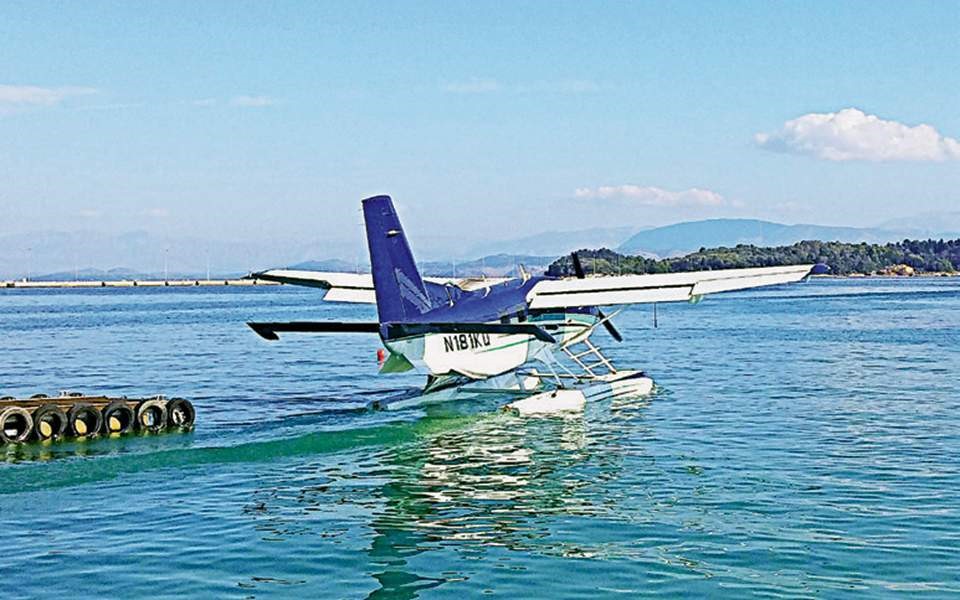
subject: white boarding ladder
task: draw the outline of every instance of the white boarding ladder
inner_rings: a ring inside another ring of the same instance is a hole
[[[608,373],[597,373],[596,370],[602,368],[606,369],[610,375],[618,372],[611,362],[601,351],[598,347],[591,343],[588,336],[583,339],[562,347],[563,352],[591,378]]]

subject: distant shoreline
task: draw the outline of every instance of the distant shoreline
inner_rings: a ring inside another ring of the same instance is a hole
[[[6,280],[0,281],[0,291],[12,289],[66,289],[157,288],[174,287],[178,288],[193,287],[231,287],[271,286],[284,285],[278,282],[255,279],[227,279],[131,280],[73,281],[56,281]],[[831,279],[903,279],[960,277],[960,272],[925,272],[908,275],[886,274],[859,274],[837,275],[825,274],[813,275],[814,278]]]
[[[928,278],[941,278],[960,277],[960,271],[950,272],[943,271],[939,272],[925,272],[908,275],[890,274],[873,274],[854,273],[843,275],[821,274],[811,276],[815,278],[836,279],[862,279],[866,278],[877,279],[905,279]]]
[[[61,289],[132,288],[183,287],[217,287],[234,286],[243,287],[280,285],[275,282],[256,279],[187,279],[165,280],[112,280],[66,281],[7,280],[0,282],[0,289]]]

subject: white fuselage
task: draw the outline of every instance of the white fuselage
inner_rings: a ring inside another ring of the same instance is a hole
[[[482,379],[498,375],[514,369],[536,358],[542,350],[568,342],[575,336],[585,334],[598,320],[595,316],[578,313],[559,313],[528,321],[535,325],[557,327],[550,330],[558,344],[544,342],[526,334],[465,333],[457,334],[432,334],[385,341],[385,345],[393,353],[402,355],[419,371],[436,376],[456,373],[475,379]]]

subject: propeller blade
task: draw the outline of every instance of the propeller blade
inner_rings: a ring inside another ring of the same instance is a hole
[[[571,257],[575,274],[578,279],[585,279],[585,273],[578,255],[576,252],[572,252]]]
[[[609,319],[605,315],[598,307],[597,313],[603,325],[612,338],[618,342],[622,342],[623,340],[622,336]],[[571,257],[575,274],[578,279],[585,279],[585,273],[578,255],[577,252],[572,252]]]
[[[623,342],[623,337],[615,327],[612,322],[612,321],[608,319],[599,308],[597,311],[603,325],[612,338],[619,342]]]

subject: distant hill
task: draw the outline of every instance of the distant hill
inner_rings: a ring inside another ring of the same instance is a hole
[[[881,243],[903,240],[915,232],[905,229],[860,228],[825,226],[805,224],[789,225],[754,219],[714,219],[680,223],[638,232],[616,248],[619,252],[627,254],[649,253],[661,257],[679,256],[693,252],[703,247],[732,247],[741,244],[749,244],[759,246],[786,246],[805,240]]]
[[[948,211],[944,212],[937,212],[921,213],[881,223],[879,227],[884,229],[905,230],[913,232],[915,237],[931,237],[947,239],[952,239],[960,237],[960,211]]]
[[[516,274],[517,265],[522,264],[531,274],[541,274],[556,259],[557,255],[543,256],[498,254],[467,261],[421,261],[418,265],[422,275],[441,276],[477,276],[484,275],[491,277]],[[358,264],[337,259],[308,261],[291,265],[286,268],[322,271],[349,272],[358,271]],[[360,263],[359,272],[370,272],[369,263]]]
[[[284,268],[292,269],[331,272],[369,272],[369,265],[366,263],[357,264],[356,262],[351,262],[340,259],[327,259],[325,260],[310,260],[290,265]]]
[[[170,271],[166,273],[160,272],[145,272],[122,268],[117,268],[105,270],[89,268],[72,271],[65,271],[41,274],[31,276],[30,281],[137,281],[160,280],[166,279],[171,280],[202,280],[206,278],[206,273]],[[211,279],[233,279],[242,277],[246,275],[246,271],[211,273]]]
[[[117,268],[106,270],[88,268],[77,270],[50,273],[32,276],[32,279],[36,281],[79,281],[132,280],[149,278],[144,275],[146,274],[123,268]]]
[[[955,273],[960,267],[960,240],[936,239],[878,244],[808,241],[777,247],[760,247],[752,245],[708,248],[680,257],[653,259],[637,256],[624,256],[607,249],[585,250],[578,253],[591,273],[605,274],[654,273],[670,273],[708,270],[807,264],[824,264],[832,275],[873,274]],[[574,273],[571,257],[563,256],[549,267],[548,274],[556,276],[568,276]]]
[[[207,270],[215,277],[301,261],[313,257],[352,257],[357,253],[353,248],[356,244],[327,239],[312,242],[285,238],[229,241],[160,235],[143,231],[113,234],[91,231],[70,232],[29,232],[0,235],[0,280],[23,278],[29,274],[32,279],[39,278],[38,274],[65,275],[69,281],[74,279],[78,271],[97,270],[106,272],[119,268],[138,274],[184,274],[190,277],[205,277]]]
[[[535,234],[513,239],[480,242],[469,246],[464,255],[469,257],[499,255],[550,256],[558,256],[569,253],[579,248],[592,247],[617,247],[632,235],[641,229],[637,227],[616,227],[612,228],[592,228],[569,231],[554,231]]]
[[[424,262],[420,266],[423,275],[445,276],[455,274],[459,276],[475,276],[484,275],[489,277],[517,275],[517,265],[522,265],[530,274],[542,274],[558,255],[544,256],[497,254],[473,260],[460,262],[446,261],[438,261]]]
[[[282,237],[228,241],[170,236],[140,231],[119,234],[79,231],[75,232],[28,232],[0,235],[0,280],[25,278],[72,279],[162,278],[164,274],[189,278],[207,277],[219,278],[286,265],[304,269],[353,272],[359,269],[369,273],[364,239],[344,231],[345,239],[322,235],[310,240]],[[919,215],[889,222],[878,228],[833,227],[814,225],[789,225],[753,219],[719,219],[681,223],[643,230],[629,226],[540,233],[510,240],[474,242],[465,234],[455,252],[444,252],[452,246],[449,240],[419,236],[413,243],[418,257],[436,259],[422,263],[425,273],[502,275],[516,270],[516,264],[524,264],[532,273],[544,269],[551,260],[579,248],[616,248],[620,253],[654,257],[681,256],[705,247],[749,245],[782,246],[805,240],[882,243],[907,239],[954,239],[960,236],[953,228],[960,228],[960,212]],[[931,229],[939,223],[940,230]]]

